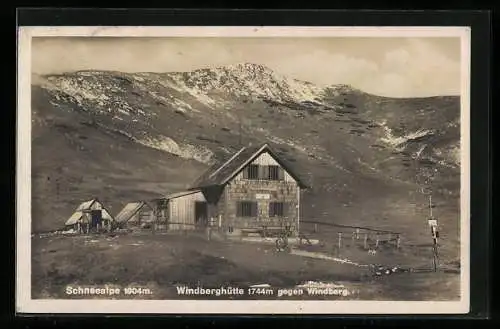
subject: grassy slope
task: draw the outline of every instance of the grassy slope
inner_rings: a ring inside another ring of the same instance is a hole
[[[97,196],[114,216],[127,202],[139,199],[148,199],[160,196],[170,192],[185,188],[186,183],[195,179],[204,166],[193,160],[187,161],[176,156],[140,145],[119,134],[111,133],[90,124],[89,118],[76,112],[62,112],[54,113],[50,107],[37,106],[37,116],[43,121],[33,125],[32,162],[33,199],[32,208],[33,219],[32,223],[34,231],[43,231],[59,228],[75,209],[79,202]],[[34,92],[35,101],[40,101],[41,106],[46,103],[36,97],[44,97]],[[182,166],[182,176],[175,170]]]
[[[239,134],[238,119],[242,121],[242,143],[267,141],[274,143],[283,156],[293,163],[314,189],[305,192],[303,200],[303,218],[384,228],[403,232],[408,243],[426,243],[428,239],[426,200],[415,185],[415,172],[421,164],[408,162],[408,154],[383,146],[380,140],[386,133],[377,123],[384,121],[396,131],[400,125],[414,130],[420,127],[435,128],[457,118],[458,106],[457,99],[444,97],[421,99],[387,99],[354,91],[325,99],[331,104],[341,105],[334,108],[313,107],[309,109],[303,104],[274,103],[267,100],[239,100],[225,94],[217,96],[227,100],[223,107],[212,109],[200,103],[193,97],[165,87],[152,80],[146,87],[120,82],[124,92],[109,95],[126,100],[134,108],[156,114],[152,120],[133,116],[139,121],[115,121],[109,115],[92,113],[100,106],[94,103],[84,104],[91,112],[84,112],[72,99],[55,100],[53,95],[35,86],[33,93],[34,122],[33,127],[33,229],[37,231],[59,228],[81,200],[98,196],[115,215],[125,203],[138,199],[146,199],[184,188],[207,167],[193,160],[187,160],[137,144],[125,136],[112,131],[119,129],[136,136],[143,132],[153,135],[162,135],[208,148],[216,154],[222,154],[225,147],[234,152],[238,147]],[[443,186],[443,193],[435,196],[443,230],[444,242],[451,258],[457,257],[458,225],[457,171],[442,168],[442,173],[436,181]],[[199,112],[180,113],[174,107],[151,96],[151,90],[163,96],[174,95],[188,103]],[[115,83],[112,75],[103,77],[103,83]],[[448,129],[445,136],[455,140],[454,129]],[[447,144],[446,137],[433,142]]]

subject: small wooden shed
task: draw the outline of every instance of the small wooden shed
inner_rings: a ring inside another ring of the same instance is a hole
[[[147,228],[151,225],[154,220],[153,215],[153,208],[149,204],[144,201],[140,201],[136,202],[127,203],[124,208],[116,215],[115,220],[117,228],[131,227],[140,228]]]
[[[88,201],[82,202],[77,208],[70,218],[66,221],[65,225],[66,229],[72,229],[79,233],[89,233],[94,232],[109,231],[111,230],[114,219],[107,210],[97,198],[95,198]]]
[[[154,212],[156,219],[156,223],[161,224],[166,224],[167,230],[192,230],[205,227],[207,222],[207,206],[205,198],[202,192],[198,190],[190,190],[170,194],[163,198],[156,200],[154,208]]]

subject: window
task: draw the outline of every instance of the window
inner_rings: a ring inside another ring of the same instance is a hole
[[[284,171],[280,166],[276,165],[269,165],[261,166],[254,164],[252,164],[247,166],[243,172],[243,178],[251,180],[260,180],[258,179],[267,180],[284,180]]]
[[[237,216],[240,217],[257,217],[257,202],[245,201],[240,201],[238,202],[237,203]]]
[[[252,165],[247,166],[247,167],[243,172],[243,178],[246,179],[250,179],[254,180],[259,179],[259,167],[260,166],[251,164]]]
[[[267,178],[270,180],[283,180],[283,169],[278,166],[274,165],[270,165],[269,167],[268,165]]]
[[[280,217],[284,216],[284,203],[282,202],[271,202],[269,205],[269,216],[272,217]]]

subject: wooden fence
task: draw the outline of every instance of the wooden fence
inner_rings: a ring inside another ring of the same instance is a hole
[[[331,242],[335,241],[337,248],[340,249],[346,244],[346,240],[358,245],[362,245],[365,250],[378,249],[381,244],[390,245],[397,249],[399,249],[401,245],[401,232],[377,229],[366,227],[345,225],[315,221],[300,221],[300,235],[304,237],[312,237]]]

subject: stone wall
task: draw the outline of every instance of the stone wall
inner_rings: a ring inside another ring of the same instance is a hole
[[[226,186],[219,208],[222,216],[227,227],[233,227],[236,231],[243,228],[262,227],[263,225],[272,226],[280,226],[280,221],[284,220],[295,224],[297,222],[299,209],[298,204],[298,186],[296,182],[292,181],[268,181],[236,180]],[[258,206],[258,214],[256,218],[240,217],[237,216],[237,201],[250,201],[257,202]],[[269,202],[284,202],[284,217],[269,217]]]

